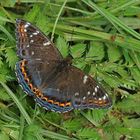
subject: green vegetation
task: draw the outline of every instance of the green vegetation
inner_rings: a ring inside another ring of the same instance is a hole
[[[140,140],[140,56],[140,1],[136,0],[97,0],[93,2],[93,0],[42,0],[18,0],[18,2],[7,0],[1,0],[0,3],[0,140],[125,140]],[[113,108],[106,110],[87,110],[81,111],[75,110],[65,114],[60,114],[45,110],[35,104],[32,98],[25,95],[17,83],[17,81],[14,70],[15,63],[19,60],[16,54],[15,29],[15,19],[17,18],[24,19],[33,23],[43,31],[46,35],[51,34],[50,37],[63,55],[65,57],[68,53],[68,48],[73,58],[73,65],[88,73],[100,82],[108,92],[112,98],[113,102]]]

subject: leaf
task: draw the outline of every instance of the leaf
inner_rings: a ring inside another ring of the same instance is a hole
[[[0,132],[0,139],[3,140],[10,140],[9,136],[5,133],[4,132]]]
[[[131,119],[125,118],[123,120],[124,126],[122,127],[117,127],[117,132],[118,130],[121,134],[126,135],[132,138],[133,139],[138,140],[139,138],[140,130],[140,126],[139,128],[140,124],[140,118]]]
[[[110,45],[106,45],[108,46],[108,51],[107,49],[108,55],[108,57],[110,62],[114,62],[120,60],[120,58],[122,55],[121,51],[118,46],[113,45],[109,44]]]
[[[129,51],[130,50],[122,49],[123,56],[127,65],[128,63],[130,67],[131,66],[134,65],[134,62],[130,56]]]
[[[60,124],[61,120],[61,116],[60,115],[53,112],[49,112],[49,113],[44,114],[44,116],[41,116],[48,120],[54,123],[59,124]],[[43,114],[42,113],[42,115],[43,115]],[[50,118],[50,116],[51,116],[51,117]]]
[[[102,128],[103,128],[104,136],[106,136],[106,140],[117,140],[118,138],[119,136],[120,138],[121,132],[120,134],[118,130],[116,129],[121,128],[122,128],[122,122],[121,122],[117,119],[115,118],[117,117],[111,117],[109,120],[109,122],[105,123]]]
[[[33,124],[29,125],[28,127],[26,127],[25,131],[26,133],[30,133],[34,134],[39,133],[40,129],[41,130],[40,126]]]
[[[4,26],[0,25],[0,29],[6,36],[7,34],[7,36],[11,43],[15,41],[15,40],[12,35],[10,32],[9,34],[9,32]]]
[[[79,58],[77,59],[73,59],[73,65],[80,69],[84,69],[86,65],[86,61],[85,63],[84,58]]]
[[[18,139],[19,131],[17,130],[13,130],[11,128],[9,133],[11,138],[16,139],[14,140]]]
[[[104,47],[102,43],[98,42],[93,42],[92,40],[90,47],[90,49],[86,56],[87,57],[93,57],[93,60],[99,60],[103,59],[104,55]]]
[[[73,57],[74,58],[80,58],[83,54],[85,51],[85,44],[78,43],[75,45],[71,46],[70,51],[71,49],[71,54]]]
[[[140,14],[140,8],[137,6],[132,6],[130,7],[125,9],[124,14],[126,16],[134,16],[135,14],[135,16]]]
[[[140,71],[140,57],[138,52],[133,51],[128,53],[130,54],[130,55],[132,59],[135,63],[139,69]]]
[[[81,129],[75,134],[82,139],[90,138],[88,139],[92,140],[101,140],[99,135],[96,129],[90,128],[83,128],[85,129]]]
[[[11,77],[10,71],[7,65],[5,63],[0,69],[0,80],[1,82],[5,82],[9,80],[11,78],[10,75]]]
[[[11,100],[11,99],[7,92],[2,88],[1,87],[0,94],[0,99],[4,101],[8,101]]]
[[[126,98],[125,98],[120,102],[117,103],[116,107],[117,107],[123,111],[123,112],[136,113],[134,112],[139,113],[140,113],[140,105],[139,107],[140,99],[140,93],[136,93],[138,94],[130,95]]]
[[[25,15],[25,19],[26,19],[32,22],[35,21],[36,16],[37,17],[41,10],[40,5],[36,4],[34,4],[33,8],[31,8],[29,12]]]
[[[65,39],[59,36],[57,39],[56,46],[59,50],[63,56],[64,58],[68,56],[68,46],[65,40],[63,40]]]
[[[92,117],[94,120],[95,121],[99,123],[100,122],[104,119],[106,115],[108,110],[106,109],[107,110],[103,109],[98,110],[100,109],[94,109],[93,111],[92,109],[91,115],[92,113]]]
[[[132,129],[135,128],[139,128],[139,133],[140,131],[140,118],[132,119],[128,119],[126,118],[123,120],[124,122],[125,127],[132,128]]]
[[[99,73],[99,77],[103,77],[102,78],[109,86],[110,84],[110,87],[116,88],[117,87],[121,84],[120,79],[117,77],[116,76],[107,74]]]
[[[119,75],[123,77],[121,78],[128,78],[129,76],[125,66],[121,65],[117,63],[107,62],[109,63],[100,63],[100,65],[97,65],[97,67],[99,70],[100,71],[105,72],[118,76]]]
[[[140,70],[136,67],[131,67],[130,70],[132,75],[136,82],[140,85]]]
[[[5,12],[1,10],[0,15],[0,25],[5,25],[7,23],[5,22],[10,22],[10,21],[8,18],[7,20],[7,16]]]
[[[28,134],[24,134],[23,136],[23,140],[37,140],[37,138],[33,135],[26,133]]]
[[[135,89],[138,88],[138,86],[134,80],[126,79],[122,79],[120,85],[118,85],[127,89],[133,90],[137,90]]]
[[[6,0],[1,0],[0,2],[3,7],[13,7],[15,5],[16,1]]]
[[[63,123],[63,126],[69,130],[74,131],[75,131],[79,130],[82,126],[83,125],[79,122],[82,120],[72,119],[74,120],[68,120]]]
[[[40,12],[38,15],[36,22],[36,26],[40,28],[41,31],[43,31],[43,33],[48,34],[49,33],[49,29],[47,25],[46,27],[48,21],[48,17],[47,19],[46,15],[43,14],[45,13]]]
[[[24,136],[23,134],[24,137],[22,138],[25,140],[37,140],[36,136],[41,132],[41,130],[40,126],[33,124],[29,125],[29,126],[25,128],[24,132]]]
[[[0,68],[1,68],[3,64],[2,59],[2,57],[0,57]]]
[[[18,60],[17,56],[14,50],[13,52],[13,49],[7,48],[6,50],[6,54],[7,60],[5,61],[9,62],[9,66],[13,69],[14,69],[15,65]]]
[[[108,110],[99,109],[101,110],[97,109],[93,109],[95,110],[89,110],[86,115],[85,112],[83,115],[93,124],[97,127],[100,126],[100,122],[104,119],[105,119],[106,114]]]

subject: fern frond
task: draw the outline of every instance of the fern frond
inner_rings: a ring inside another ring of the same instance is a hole
[[[8,101],[12,99],[10,97],[5,90],[1,87],[0,90],[1,88],[0,93],[0,99],[4,101]]]
[[[72,131],[76,131],[80,129],[81,129],[82,125],[82,123],[78,123],[82,120],[78,119],[80,120],[76,119],[72,119],[74,120],[68,120],[63,123],[63,126],[67,129]]]
[[[13,49],[7,48],[6,51],[6,56],[7,60],[6,60],[9,64],[9,65],[13,70],[15,66],[15,65],[18,60],[16,53]]]
[[[92,57],[92,60],[97,60],[95,61],[99,60],[102,60],[104,57],[105,56],[104,47],[103,43],[98,42],[94,41],[95,42],[92,41],[90,45],[90,49],[86,56],[87,58],[90,57],[88,58]]]
[[[65,40],[63,40],[65,39],[59,36],[57,39],[56,45],[59,50],[62,54],[64,58],[67,56],[68,56],[68,46]]]
[[[71,54],[73,57],[74,58],[80,58],[83,54],[84,53],[86,48],[85,44],[80,43],[76,43],[78,44],[71,46],[70,51],[71,49]]]
[[[131,95],[129,94],[127,98],[125,98],[120,102],[117,103],[116,107],[123,111],[123,112],[136,113],[134,112],[139,113],[140,113],[140,105],[139,107],[140,99],[140,93],[136,93],[138,94]]]
[[[95,140],[101,140],[101,138],[99,134],[96,129],[90,128],[83,128],[85,129],[81,129],[75,134],[82,139],[86,139]]]
[[[2,59],[2,57],[0,57],[0,68],[1,68],[3,64]]]
[[[86,119],[88,120],[94,125],[97,127],[99,127],[104,119],[105,119],[106,113],[107,115],[107,110],[99,109],[93,109],[95,110],[90,110],[85,114],[86,113],[81,113],[85,116],[84,117],[88,118]]]

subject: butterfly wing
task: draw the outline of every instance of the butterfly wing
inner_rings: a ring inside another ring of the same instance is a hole
[[[49,40],[38,28],[34,26],[30,23],[20,19],[17,19],[16,22],[16,31],[17,47],[18,51],[17,52],[18,56],[22,59],[19,63],[18,61],[15,68],[16,70],[16,74],[19,82],[24,91],[28,94],[33,96],[35,95],[33,91],[34,90],[34,86],[37,87],[43,82],[44,77],[48,76],[43,74],[49,73],[54,70],[57,64],[58,66],[58,62],[62,60],[62,57],[58,50],[53,45]]]
[[[59,72],[48,81],[41,86],[40,89],[42,92],[42,97],[37,97],[36,101],[42,106],[48,109],[55,110],[53,111],[65,112],[72,109],[78,109],[97,108],[107,108],[111,106],[112,104],[112,102],[106,91],[90,76],[89,75],[85,75],[81,70],[77,68],[72,66],[69,66],[65,68],[60,72]],[[51,104],[53,104],[54,107],[53,108],[48,106],[48,101],[50,102],[49,100],[51,100]],[[47,98],[47,100],[44,99]]]
[[[40,59],[44,61],[45,60],[49,61],[53,59],[54,60],[58,60],[62,59],[62,55],[59,52],[56,47],[53,46],[52,42],[50,42],[48,38],[36,27],[34,26],[30,23],[20,19],[17,19],[16,22],[16,36],[18,52],[17,53],[21,59],[31,60],[35,60]]]
[[[49,110],[53,110],[59,112],[65,112],[69,111],[74,108],[78,109],[93,108],[106,108],[111,106],[111,100],[105,90],[100,86],[88,75],[86,75],[80,70],[72,66],[68,66],[64,67],[62,65],[63,58],[59,52],[42,32],[38,28],[34,26],[30,23],[23,20],[16,20],[16,33],[17,41],[18,55],[22,60],[16,64],[16,74],[19,82],[24,91],[29,95],[33,96],[38,104]]]

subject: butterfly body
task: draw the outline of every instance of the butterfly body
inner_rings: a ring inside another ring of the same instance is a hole
[[[72,60],[70,56],[64,59],[58,50],[41,31],[30,23],[23,20],[16,20],[16,33],[17,41],[18,55],[21,59],[21,61],[17,62],[16,67],[16,73],[19,83],[25,92],[36,100],[36,102],[46,109],[55,111],[56,112],[65,112],[75,109],[100,108],[106,108],[110,107],[112,103],[110,98],[104,89],[90,76],[85,74],[79,69],[73,66],[72,65]]]

